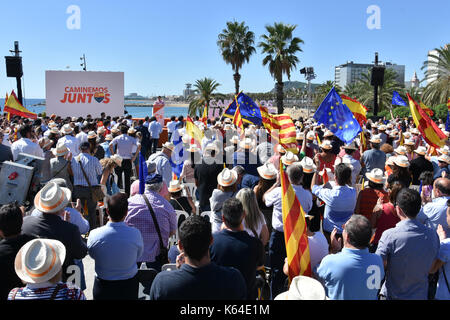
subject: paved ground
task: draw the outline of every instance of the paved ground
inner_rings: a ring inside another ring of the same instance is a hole
[[[84,270],[86,285],[87,289],[83,292],[88,300],[92,300],[92,290],[94,281],[95,273],[95,266],[94,261],[88,254],[83,260]]]

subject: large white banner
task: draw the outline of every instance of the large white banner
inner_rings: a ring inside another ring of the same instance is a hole
[[[85,116],[89,114],[93,117],[98,117],[104,111],[106,115],[115,116],[123,116],[124,112],[124,72],[102,72],[80,71],[46,71],[46,111],[47,115],[55,114],[62,117],[72,117]]]

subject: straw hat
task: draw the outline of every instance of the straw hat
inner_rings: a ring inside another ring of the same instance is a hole
[[[35,208],[44,213],[55,213],[60,211],[66,207],[70,200],[72,195],[70,189],[66,188],[60,188],[57,184],[50,182],[45,185],[36,195],[34,199]]]
[[[271,180],[276,179],[277,175],[277,170],[275,166],[271,163],[269,162],[257,168],[257,170],[260,176],[265,179],[267,180]]]
[[[231,124],[225,124],[224,129],[226,131],[234,129],[233,128]]]
[[[43,283],[48,281],[54,277],[60,272],[66,256],[66,250],[64,244],[57,240],[45,239],[35,239],[26,243],[19,251],[16,256],[14,265],[17,276],[26,283]]]
[[[69,125],[71,124],[66,124],[62,127],[61,132],[61,133],[66,134],[71,134],[73,132],[73,128]]]
[[[387,129],[386,125],[380,125],[378,128],[379,131],[385,131]]]
[[[224,168],[221,173],[217,176],[217,180],[220,185],[224,187],[227,187],[232,185],[237,182],[238,177],[237,172],[233,170],[227,169],[229,168]]]
[[[408,145],[413,146],[415,145],[415,142],[414,141],[410,139],[406,139],[404,143],[404,145]]]
[[[381,143],[381,139],[380,135],[373,135],[369,141],[372,143],[378,144]]]
[[[312,173],[316,171],[317,169],[316,165],[314,163],[313,159],[310,158],[305,156],[300,162],[299,164],[302,166],[304,174],[305,173]]]
[[[54,142],[47,137],[42,137],[39,141],[40,146],[42,144],[41,148],[44,149],[52,145],[53,145]]]
[[[332,145],[330,141],[328,140],[324,140],[320,146],[321,148],[326,150],[330,150],[332,149]]]
[[[394,158],[395,160],[396,156],[391,156],[389,157],[388,157],[386,161],[386,165],[390,166],[394,165]]]
[[[392,130],[389,134],[390,137],[396,137],[398,134],[398,130],[394,129],[395,130]]]
[[[382,170],[378,168],[374,168],[374,169],[367,173],[366,174],[367,178],[371,181],[377,184],[384,184],[386,180],[386,178]]]
[[[342,163],[345,164],[349,167],[352,171],[354,167],[353,166],[350,159],[346,157],[344,158],[337,157],[335,162],[334,165],[335,168],[338,164]]]
[[[393,159],[394,164],[401,167],[409,167],[409,161],[407,157],[402,155],[398,155],[400,156],[396,156],[395,159]]]
[[[400,155],[406,155],[407,152],[406,147],[402,146],[397,147],[395,150],[394,148],[394,152]]]
[[[442,155],[438,157],[438,161],[440,161],[444,162],[448,164],[450,164],[450,156],[443,154]]]
[[[315,137],[314,132],[310,131],[309,131],[306,136],[306,139],[312,141],[316,138]]]
[[[108,134],[107,136],[106,134],[105,140],[108,141],[112,141],[114,139],[112,135],[113,134]]]
[[[241,148],[246,149],[251,149],[253,146],[253,140],[250,138],[246,138],[239,144]]]
[[[163,144],[162,147],[167,149],[171,151],[173,151],[175,147],[173,143],[169,142],[167,142]]]
[[[413,128],[412,130],[411,128],[411,133],[414,134],[420,135],[418,134],[420,134],[420,130],[419,132],[418,128]]]
[[[450,149],[446,144],[444,147],[437,150],[437,151],[439,154],[443,154],[448,155],[450,153]]]
[[[414,152],[420,155],[425,155],[427,151],[427,148],[423,146],[419,146],[415,151],[414,149]]]
[[[56,157],[63,156],[69,153],[69,149],[65,146],[67,145],[60,143],[62,144],[57,144],[56,148],[51,149],[51,151]]]
[[[56,134],[60,134],[60,132],[56,126],[52,127],[49,131],[50,131],[50,133]]]
[[[408,132],[404,132],[403,135],[406,139],[409,139],[411,137],[411,133],[407,131]]]
[[[224,123],[229,124],[233,123],[231,122],[233,121],[229,118],[225,118]]]
[[[355,142],[353,142],[349,144],[343,146],[344,149],[352,150],[356,150],[354,151],[358,150],[358,149]]]
[[[293,278],[288,291],[278,294],[275,298],[275,300],[325,300],[327,299],[324,287],[319,281],[313,278],[305,276],[297,276]]]
[[[237,136],[233,136],[230,140],[230,142],[234,144],[238,144],[239,142],[239,137]]]
[[[106,130],[104,127],[105,126],[100,126],[97,130],[97,134],[100,135],[104,134]]]
[[[329,130],[327,130],[324,135],[323,137],[326,138],[324,137],[329,137],[334,136],[333,132],[332,132]]]
[[[278,144],[277,147],[277,152],[281,154],[285,154],[286,152],[285,148],[280,144]]]
[[[296,139],[297,140],[304,140],[305,136],[304,132],[299,132],[298,134],[297,132]]]
[[[127,132],[129,134],[131,134],[136,133],[136,129],[134,127],[130,127]]]
[[[122,164],[122,161],[123,159],[120,155],[116,154],[112,155],[110,158],[119,166],[123,165]]]
[[[120,131],[117,127],[113,127],[111,130],[112,135],[113,134],[121,132]]]
[[[89,131],[91,132],[88,132],[87,138],[90,139],[92,139],[97,138],[97,134],[93,131]]]
[[[281,157],[281,162],[287,166],[291,165],[295,162],[299,161],[298,157],[291,152],[292,151],[287,151],[285,155]]]
[[[169,192],[174,193],[179,191],[182,190],[183,186],[180,184],[180,180],[171,180],[168,189]]]

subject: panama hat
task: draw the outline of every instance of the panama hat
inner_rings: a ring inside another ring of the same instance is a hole
[[[406,147],[402,146],[397,147],[395,150],[394,148],[394,152],[400,155],[405,155],[407,152]]]
[[[450,149],[446,144],[444,147],[437,150],[437,151],[439,154],[443,154],[448,155],[450,153]]]
[[[403,135],[405,138],[409,139],[411,137],[411,133],[407,131],[408,132],[404,132]]]
[[[239,137],[237,136],[233,136],[230,140],[230,142],[234,144],[238,144],[239,140]]]
[[[387,129],[386,125],[380,125],[378,128],[379,131],[385,131]]]
[[[162,147],[167,149],[171,151],[173,151],[175,147],[173,143],[169,142],[167,142],[163,144]]]
[[[344,145],[343,147],[344,149],[355,150],[355,151],[358,150],[358,149],[355,142],[352,142],[352,143]]]
[[[420,130],[419,132],[418,128],[413,128],[412,130],[411,128],[411,133],[414,134],[420,134]]]
[[[288,291],[278,294],[275,298],[275,300],[325,300],[327,299],[325,290],[322,284],[317,280],[313,278],[305,276],[297,276],[293,278]]]
[[[241,148],[246,149],[251,149],[253,145],[253,140],[250,138],[245,138],[242,142],[241,140],[240,146]]]
[[[372,143],[378,144],[381,143],[381,139],[380,135],[373,135],[369,141]]]
[[[394,165],[394,160],[396,156],[392,156],[388,157],[386,161],[386,165],[390,166]]]
[[[137,130],[133,127],[130,127],[127,132],[129,134],[137,133],[136,132]]]
[[[120,131],[117,127],[113,127],[111,130],[111,132],[112,134],[117,133],[121,132]]]
[[[398,130],[394,129],[395,130],[392,130],[389,134],[390,137],[396,137],[398,134]]]
[[[295,162],[299,161],[298,157],[295,155],[290,151],[287,151],[285,155],[281,157],[281,162],[287,166],[291,165]]]
[[[394,164],[401,167],[409,167],[409,161],[407,157],[402,155],[398,155],[400,156],[396,156],[393,160]]]
[[[168,189],[169,192],[174,193],[179,191],[182,190],[183,186],[180,184],[180,180],[171,180]]]
[[[37,193],[34,199],[34,204],[36,208],[40,211],[44,213],[55,213],[60,211],[66,207],[70,200],[72,195],[70,189],[66,188],[60,188],[56,183],[49,182]]]
[[[285,148],[280,144],[278,144],[277,147],[277,152],[281,154],[285,154],[286,152]]]
[[[450,164],[450,156],[443,154],[442,155],[438,157],[438,161],[444,162],[448,164]]]
[[[323,138],[324,137],[329,137],[334,136],[333,132],[332,132],[329,130],[327,130],[324,134]]]
[[[413,146],[415,145],[415,142],[414,141],[410,139],[406,139],[404,143],[404,145],[408,145]]]
[[[296,134],[296,140],[304,140],[305,136],[304,132],[300,132]]]
[[[349,167],[352,171],[354,167],[353,166],[350,159],[346,157],[344,158],[337,157],[336,161],[334,165],[335,168],[338,164],[342,163],[345,164]]]
[[[97,134],[101,135],[105,133],[106,129],[105,130],[104,126],[100,126],[97,130]]]
[[[64,244],[57,240],[47,239],[34,239],[23,245],[16,255],[14,265],[17,276],[26,283],[43,283],[48,281],[54,277],[60,272],[66,256],[66,250]]]
[[[108,141],[112,141],[114,139],[112,135],[113,134],[108,134],[107,136],[106,134],[105,140]]]
[[[54,142],[47,137],[41,137],[43,138],[39,139],[39,145],[43,144],[42,145],[41,148],[44,149],[52,145],[53,145]]]
[[[238,175],[236,171],[228,169],[229,168],[224,168],[221,173],[217,176],[217,180],[220,186],[227,187],[232,185],[237,182],[238,176]]]
[[[299,164],[302,166],[304,174],[305,173],[311,173],[315,172],[317,168],[315,164],[314,163],[313,159],[312,159],[308,157],[304,157],[300,162]]]
[[[232,120],[229,118],[225,118],[224,123],[230,124],[231,122],[232,124]]]
[[[425,155],[427,151],[427,148],[423,146],[419,146],[415,151],[414,149],[414,152],[420,155]]]
[[[268,180],[272,180],[276,178],[277,176],[277,170],[275,166],[272,163],[268,162],[263,165],[257,168],[257,170],[260,176],[264,179]]]
[[[55,149],[54,147],[51,151],[56,157],[63,156],[69,153],[69,149],[67,148],[65,144],[61,143],[59,145],[58,143]]]
[[[73,128],[69,125],[71,124],[66,124],[62,127],[61,132],[61,133],[65,134],[69,134],[73,132]]]
[[[89,131],[91,132],[88,132],[87,138],[90,139],[92,139],[97,138],[97,134],[93,131]]]
[[[111,156],[111,159],[119,166],[123,165],[122,164],[122,161],[123,159],[120,155],[116,154],[115,154]]]
[[[374,183],[379,184],[384,184],[386,180],[386,178],[382,170],[378,168],[374,168],[374,169],[367,173],[366,174],[367,178]]]
[[[231,124],[225,124],[224,129],[226,131],[234,129],[233,128]]]
[[[315,137],[314,132],[310,131],[309,131],[306,136],[307,141],[308,140],[312,140],[311,141],[315,139]]]
[[[59,135],[60,133],[60,132],[56,126],[52,127],[49,131],[51,133]]]
[[[328,140],[324,140],[320,146],[321,148],[326,150],[330,150],[332,149],[332,145],[330,141]]]

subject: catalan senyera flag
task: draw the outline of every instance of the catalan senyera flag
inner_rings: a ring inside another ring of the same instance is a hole
[[[280,163],[281,186],[282,196],[282,213],[284,234],[285,240],[288,265],[288,270],[289,282],[291,282],[293,278],[299,275],[308,276],[312,274],[311,269],[309,245],[307,234],[307,228],[305,218],[305,213],[299,201],[284,169],[282,163]]]
[[[428,115],[411,97],[407,92],[411,113],[416,126],[419,130],[426,142],[430,145],[437,148],[443,147],[447,138],[445,134],[442,131],[436,124]]]
[[[276,135],[273,134],[274,129],[278,131],[278,141],[286,150],[297,154],[296,133],[296,127],[289,114],[281,114],[273,115],[269,113],[267,108],[260,105],[262,120],[264,127],[270,132],[271,136],[277,139]]]
[[[207,121],[208,117],[207,113],[208,113],[207,109],[207,105],[205,105],[203,113],[201,120],[204,124],[206,127],[207,125]]]
[[[240,107],[238,101],[237,103],[237,99],[236,102],[236,108],[235,113],[233,117],[233,124],[237,127],[238,127],[242,130],[244,130],[242,118],[240,111]],[[235,98],[236,99],[236,96]]]
[[[361,103],[360,102],[345,95],[341,94],[341,98],[344,104],[348,107],[355,117],[361,126],[363,126],[367,121],[366,112],[367,114],[367,108]]]
[[[11,94],[6,101],[3,112],[7,112],[11,115],[15,115],[20,116],[26,118],[37,119],[37,114],[29,111],[19,102],[17,97],[14,91],[13,90]]]
[[[204,136],[203,132],[195,125],[192,119],[188,116],[187,115],[186,124],[186,132],[189,136],[195,140],[198,145],[201,145],[201,142]]]

